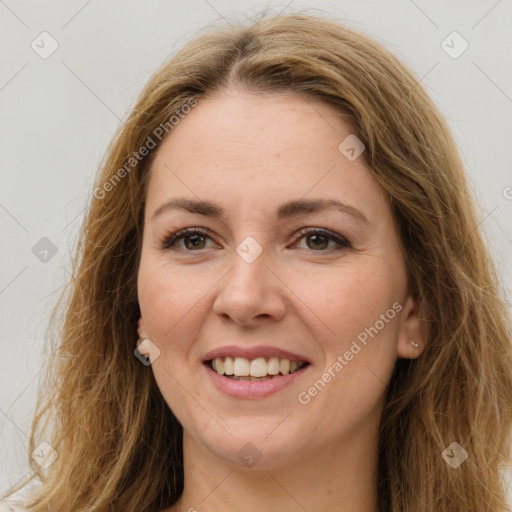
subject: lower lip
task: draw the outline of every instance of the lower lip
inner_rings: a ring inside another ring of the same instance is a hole
[[[244,381],[231,379],[218,373],[205,364],[202,364],[208,375],[217,389],[229,396],[237,398],[251,399],[264,398],[289,386],[301,378],[310,366],[310,364],[291,374],[275,377],[265,381]]]

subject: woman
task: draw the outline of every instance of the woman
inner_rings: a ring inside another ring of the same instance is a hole
[[[416,79],[396,58],[365,36],[320,17],[298,14],[262,19],[247,27],[217,29],[191,42],[152,77],[111,146],[85,220],[61,332],[45,395],[34,421],[30,452],[45,438],[55,452],[46,471],[33,461],[34,475],[44,480],[29,510],[159,511],[308,510],[430,512],[508,510],[500,471],[508,461],[512,395],[510,325],[457,149],[444,120]],[[45,419],[57,420],[50,436],[42,436]]]

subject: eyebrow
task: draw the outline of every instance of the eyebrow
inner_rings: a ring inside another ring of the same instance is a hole
[[[355,218],[369,225],[370,223],[366,216],[359,210],[353,206],[345,204],[341,201],[334,199],[301,199],[299,200],[292,200],[282,204],[277,210],[277,220],[283,220],[294,216],[322,211],[330,208],[334,208]],[[189,199],[187,198],[177,198],[167,201],[156,208],[151,217],[153,219],[167,211],[178,209],[183,209],[191,213],[217,218],[225,222],[227,217],[221,206],[209,201]]]

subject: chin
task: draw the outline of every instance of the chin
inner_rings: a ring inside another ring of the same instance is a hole
[[[291,432],[289,426],[279,431],[275,421],[263,422],[256,431],[250,424],[258,421],[260,419],[244,418],[242,425],[241,421],[231,422],[227,431],[236,433],[231,437],[226,430],[220,427],[215,431],[217,435],[205,437],[203,431],[197,438],[197,431],[194,435],[195,439],[207,450],[233,470],[247,469],[256,470],[270,470],[291,464],[305,452],[310,442],[306,443],[307,437],[301,429]]]

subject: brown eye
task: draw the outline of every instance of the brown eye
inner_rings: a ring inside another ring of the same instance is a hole
[[[187,228],[169,236],[162,242],[162,249],[181,250],[192,252],[201,250],[206,248],[205,246],[207,239],[210,239],[209,235],[205,232],[197,228],[191,229]],[[176,247],[178,243],[183,240],[184,244],[184,247]]]
[[[199,234],[194,234],[196,235],[187,235],[182,237],[187,248],[192,250],[196,249],[200,249],[204,248],[205,237],[204,236]]]
[[[321,249],[326,249],[329,243],[329,238],[324,235],[320,234],[313,234],[311,235],[307,235],[305,238],[311,242],[310,245],[308,242],[308,247],[316,250]]]
[[[351,247],[350,243],[345,239],[339,235],[326,229],[314,228],[305,228],[299,232],[297,237],[299,241],[305,239],[307,248],[319,252],[327,252],[330,250],[343,250]],[[335,246],[330,248],[328,247],[330,242],[334,242]]]

